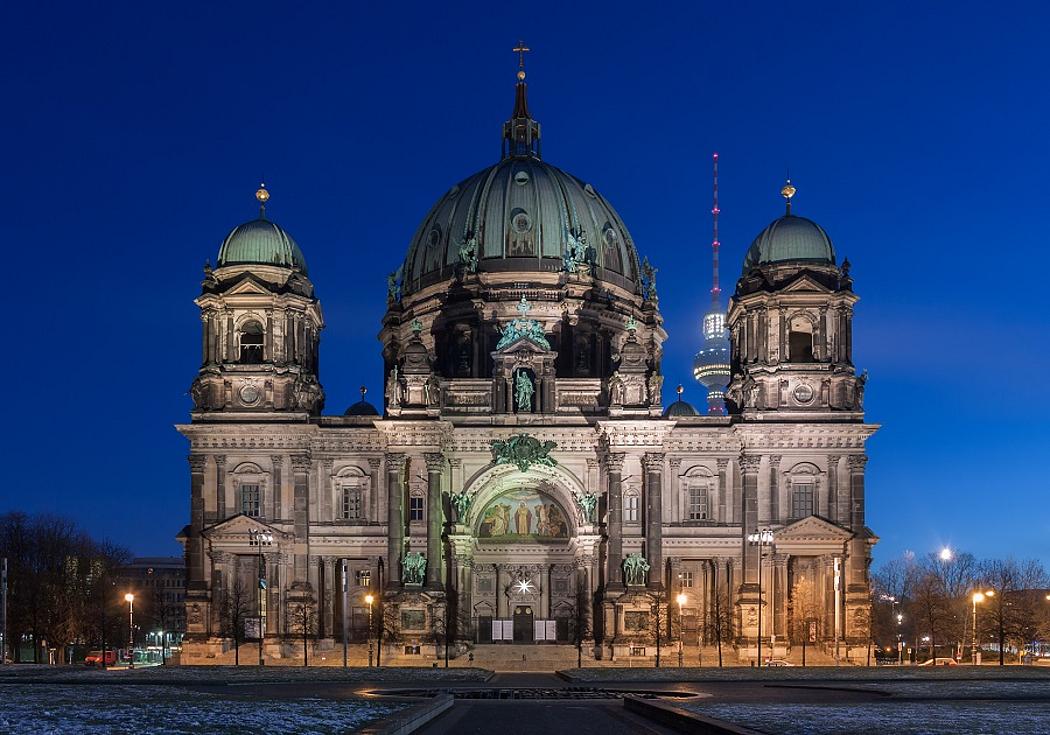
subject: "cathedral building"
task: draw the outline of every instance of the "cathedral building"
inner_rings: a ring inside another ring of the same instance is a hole
[[[702,414],[682,399],[662,407],[662,347],[665,340],[655,273],[618,214],[595,186],[550,164],[541,155],[541,128],[530,112],[521,69],[511,118],[504,124],[502,160],[448,188],[420,222],[403,261],[388,278],[387,309],[379,330],[386,388],[379,408],[363,397],[343,413],[325,413],[319,356],[325,320],[302,250],[289,233],[265,215],[269,191],[259,188],[260,217],[234,228],[221,244],[215,268],[206,267],[200,295],[202,361],[191,391],[194,405],[189,422],[177,427],[189,442],[190,518],[180,535],[188,563],[183,663],[222,661],[231,638],[264,638],[264,656],[273,662],[302,656],[304,632],[312,654],[334,662],[345,638],[358,646],[374,639],[385,658],[435,655],[433,643],[449,640],[453,657],[490,644],[582,644],[584,655],[606,661],[653,654],[658,640],[724,646],[742,661],[785,652],[803,642],[846,655],[869,639],[870,599],[868,568],[874,536],[865,524],[865,441],[878,428],[865,422],[862,404],[865,376],[856,374],[852,359],[853,280],[822,227],[791,212],[792,186],[783,189],[788,211],[761,231],[749,249],[724,322],[730,345],[724,412]]]

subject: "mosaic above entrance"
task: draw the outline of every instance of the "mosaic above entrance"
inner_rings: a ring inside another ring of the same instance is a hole
[[[536,541],[566,539],[570,536],[567,516],[559,505],[547,496],[531,489],[517,489],[504,493],[489,503],[482,512],[477,537],[481,539],[500,541]]]

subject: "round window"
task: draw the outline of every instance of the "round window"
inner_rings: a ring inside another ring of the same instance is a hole
[[[532,227],[531,220],[527,213],[520,211],[512,217],[512,224],[515,231],[519,233],[528,232]]]
[[[530,178],[528,173],[523,170],[518,170],[514,175],[514,181],[519,185],[523,186],[529,183]]]
[[[242,386],[239,392],[240,400],[246,405],[252,405],[258,402],[261,397],[261,392],[259,388],[253,384],[247,384]]]
[[[801,403],[808,403],[814,399],[814,390],[808,383],[801,383],[795,387],[793,394],[797,401]]]

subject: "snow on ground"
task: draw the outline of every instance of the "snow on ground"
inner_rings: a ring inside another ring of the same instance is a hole
[[[207,694],[179,687],[128,685],[26,685],[0,684],[0,731],[27,735],[118,734],[199,735],[203,733],[266,733],[272,735],[307,733],[345,733],[359,728],[368,722],[404,708],[406,704],[357,699],[264,699]]]
[[[1003,667],[956,667],[778,667],[757,669],[750,667],[696,667],[628,668],[590,668],[565,670],[561,672],[573,681],[753,681],[804,681],[808,680],[875,681],[1011,680],[1026,679],[1050,682],[1050,667],[1013,666]]]
[[[109,682],[117,680],[127,684],[172,683],[303,681],[347,682],[394,682],[427,680],[442,681],[486,681],[492,673],[479,668],[363,667],[343,669],[339,667],[231,666],[157,666],[146,668],[102,670],[83,666],[51,666],[26,664],[0,667],[0,683],[10,680],[85,681],[102,680]]]
[[[886,703],[838,705],[788,705],[679,703],[691,710],[763,732],[778,735],[887,735],[998,735],[1002,733],[1013,735],[1045,735],[1050,729],[1050,703],[984,702],[887,702]]]

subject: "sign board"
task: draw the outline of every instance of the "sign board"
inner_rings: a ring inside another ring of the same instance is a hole
[[[244,624],[245,638],[247,640],[259,640],[261,636],[261,618],[256,616],[257,617],[247,617]]]
[[[494,619],[492,622],[492,641],[507,640],[513,640],[513,620],[504,620]]]
[[[534,641],[541,641],[545,640],[545,621],[541,620],[534,620]]]

